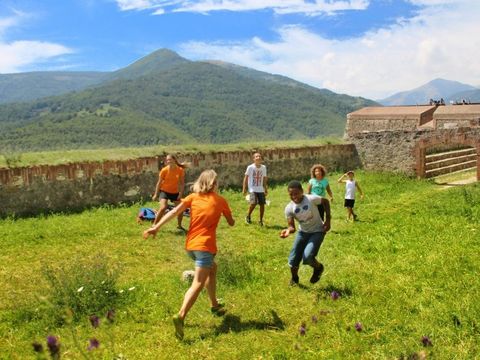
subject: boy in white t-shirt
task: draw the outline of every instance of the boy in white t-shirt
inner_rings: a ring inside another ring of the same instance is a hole
[[[249,206],[248,213],[245,220],[247,224],[251,224],[251,215],[257,204],[260,206],[260,226],[263,226],[263,221],[266,198],[268,192],[267,187],[267,171],[266,166],[262,164],[262,155],[258,152],[253,155],[253,164],[249,165],[246,170],[243,182],[243,194],[246,195],[248,189],[249,197]]]
[[[357,216],[353,210],[355,202],[355,195],[357,188],[363,200],[364,194],[358,182],[354,178],[354,171],[349,171],[344,174],[338,179],[338,183],[345,183],[345,199],[344,206],[347,210],[347,221],[350,220],[357,221]]]

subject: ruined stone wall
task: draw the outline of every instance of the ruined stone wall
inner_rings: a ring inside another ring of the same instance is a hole
[[[37,166],[21,168],[0,168],[0,217],[13,215],[20,216],[62,211],[68,212],[105,204],[131,203],[148,199],[153,192],[158,178],[158,172],[165,154],[160,157],[143,158],[125,161],[88,162],[51,166]],[[328,145],[312,147],[262,150],[270,179],[277,182],[307,178],[312,164],[319,162],[325,165],[329,171],[359,168],[360,163],[354,144],[345,145]],[[229,151],[224,152],[176,154],[179,160],[191,162],[191,167],[187,170],[186,183],[191,182],[205,169],[211,168],[218,172],[221,187],[241,186],[246,166],[251,163],[252,151]]]

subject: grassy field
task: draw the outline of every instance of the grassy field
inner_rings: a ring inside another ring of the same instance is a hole
[[[243,221],[247,204],[243,196],[235,191],[224,192],[235,214],[237,224],[230,229],[223,220],[218,231],[219,296],[225,300],[228,310],[226,317],[218,318],[210,314],[206,294],[201,295],[186,320],[186,336],[182,343],[174,338],[171,317],[179,308],[188,284],[181,280],[182,271],[192,269],[192,262],[183,254],[184,235],[178,233],[173,223],[168,224],[155,239],[143,240],[140,233],[148,224],[138,225],[134,221],[139,206],[95,209],[74,215],[60,215],[0,222],[0,359],[35,359],[31,342],[44,343],[48,335],[59,336],[62,359],[111,358],[120,352],[126,359],[421,359],[475,359],[480,352],[480,281],[478,277],[480,266],[480,188],[479,184],[443,189],[432,181],[414,180],[389,174],[360,172],[356,175],[366,194],[365,200],[357,202],[358,222],[346,222],[343,206],[343,188],[334,181],[339,174],[330,174],[334,195],[332,229],[322,245],[319,258],[326,268],[320,283],[309,285],[311,269],[303,265],[300,270],[300,286],[290,288],[287,258],[294,237],[280,239],[278,234],[285,224],[283,209],[288,200],[285,185],[273,188],[269,196],[271,204],[266,210],[266,226],[246,225]],[[60,279],[69,279],[73,292],[66,296],[81,301],[100,298],[91,295],[96,291],[109,292],[96,314],[101,316],[100,326],[94,329],[89,322],[90,313],[67,315],[62,323],[63,309],[54,303],[55,295],[45,276],[45,268],[53,269]],[[101,289],[101,266],[93,265],[96,261],[118,270],[118,277],[106,291]],[[109,325],[102,315],[108,307],[114,307],[116,312],[114,323]],[[85,350],[91,337],[100,340],[100,347],[90,352]],[[331,295],[335,290],[340,297],[335,301]],[[305,330],[304,336],[299,330],[303,323]]]
[[[231,144],[204,144],[153,146],[147,147],[102,149],[61,151],[39,152],[11,153],[0,154],[0,168],[5,167],[17,167],[39,165],[55,165],[76,162],[115,160],[124,160],[142,157],[155,156],[172,152],[186,153],[197,152],[227,151],[242,150],[248,151],[274,148],[290,148],[310,146],[330,144],[342,144],[342,139],[334,137],[321,137],[323,138],[276,141],[264,141],[261,145],[256,141]]]

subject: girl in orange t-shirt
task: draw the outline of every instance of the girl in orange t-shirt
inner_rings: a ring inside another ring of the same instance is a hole
[[[221,196],[217,194],[217,174],[212,170],[204,170],[191,188],[193,193],[188,196],[177,206],[163,217],[154,225],[142,234],[145,239],[151,235],[155,236],[161,226],[189,207],[191,219],[185,246],[187,253],[195,262],[195,275],[191,286],[185,295],[181,309],[173,318],[175,329],[175,334],[179,339],[183,339],[184,333],[184,320],[203,288],[206,288],[211,302],[211,312],[217,315],[222,315],[226,312],[216,296],[216,281],[217,265],[214,260],[217,251],[216,240],[216,228],[222,215],[226,218],[227,222],[231,227],[235,224],[227,201]]]
[[[161,169],[158,181],[156,185],[155,192],[152,197],[154,201],[158,196],[160,205],[154,221],[154,225],[162,218],[166,211],[169,199],[176,205],[179,204],[183,194],[184,186],[184,169],[186,165],[182,163],[179,163],[175,156],[171,154],[166,156],[166,166]],[[178,222],[177,229],[185,230],[182,226],[183,212],[178,215]]]

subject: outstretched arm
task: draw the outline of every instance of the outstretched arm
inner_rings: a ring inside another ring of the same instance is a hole
[[[344,179],[347,175],[347,173],[346,173],[342,175],[341,176],[338,180],[337,179],[338,183],[341,183],[345,181]]]
[[[287,219],[288,223],[288,228],[281,231],[280,236],[281,238],[285,238],[289,236],[290,234],[296,232],[294,218],[292,217],[290,217]]]
[[[187,207],[188,206],[184,203],[182,202],[174,208],[161,218],[159,222],[148,229],[144,231],[143,236],[144,239],[147,239],[151,234],[154,238],[161,226],[162,226],[169,221],[177,216],[178,214],[183,212]]]

